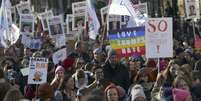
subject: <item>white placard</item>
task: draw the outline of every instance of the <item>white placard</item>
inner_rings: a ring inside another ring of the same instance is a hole
[[[28,80],[28,84],[39,84],[46,83],[47,81],[47,77],[48,63],[48,59],[46,58],[36,58],[32,57],[30,58],[29,67],[29,71]]]
[[[23,34],[22,37],[21,41],[23,45],[31,49],[40,49],[42,45],[42,43],[40,39],[34,39],[29,36],[25,34]]]
[[[125,5],[131,13],[132,16],[131,16],[134,21],[136,24],[136,26],[145,26],[145,21],[147,17],[148,19],[148,16],[147,3],[134,4],[128,0],[124,0],[125,4]]]
[[[173,57],[173,31],[172,18],[149,18],[148,20],[147,18],[146,24],[145,31],[146,29],[145,38],[146,56],[146,58],[154,58],[169,57]]]
[[[21,71],[21,72],[23,76],[25,76],[29,75],[29,68],[24,68],[19,70]]]
[[[31,7],[30,0],[29,0],[25,2],[20,2],[20,3],[16,5],[17,10],[19,14],[31,14]]]
[[[29,14],[21,14],[20,17],[20,31],[23,35],[24,33],[27,34],[32,34],[30,33],[34,32],[34,23],[35,19],[33,15]]]
[[[56,36],[56,42],[55,43],[57,48],[59,48],[66,45],[65,35],[61,35],[63,36]]]
[[[109,6],[108,6],[101,8],[100,13],[101,11],[101,22],[103,26],[105,24],[107,20],[106,20],[108,17],[107,18],[108,14]]]
[[[73,28],[72,26],[73,30],[78,30],[85,27],[86,26],[87,12],[87,8],[86,1],[81,1],[83,2],[78,2],[72,3],[73,18]]]
[[[195,18],[199,18],[200,16],[199,2],[199,0],[185,0],[185,5],[187,18],[190,19]]]
[[[64,35],[64,31],[63,24],[62,16],[56,16],[52,17],[49,17],[47,23],[48,21],[48,27],[50,36],[54,37],[57,36]]]
[[[61,61],[62,61],[67,57],[67,53],[66,48],[62,48],[64,49],[61,49],[54,53],[52,57],[53,58],[53,62],[54,64],[58,64],[60,60]]]
[[[49,17],[53,17],[53,13],[52,10],[49,10],[43,13],[41,13],[40,12],[39,17],[42,23],[43,30],[48,30],[48,27],[47,20]]]

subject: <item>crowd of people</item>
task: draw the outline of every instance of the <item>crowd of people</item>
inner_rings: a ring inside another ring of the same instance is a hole
[[[157,59],[147,59],[142,55],[134,55],[127,58],[118,56],[114,50],[108,45],[102,45],[100,41],[97,40],[93,45],[88,45],[87,42],[81,41],[75,41],[74,48],[70,53],[69,51],[65,60],[55,65],[52,61],[52,54],[57,50],[49,37],[44,32],[42,35],[43,44],[41,50],[36,50],[25,47],[20,43],[20,40],[14,45],[7,49],[4,49],[4,57],[0,57],[2,58],[0,73],[0,101],[51,101],[201,101],[200,94],[201,96],[201,74],[200,61],[201,55],[199,51],[197,51],[186,42],[180,42],[175,39],[174,46],[174,58],[161,58],[159,64]],[[20,70],[29,66],[29,57],[44,57],[49,59],[47,82],[39,85],[31,85],[27,83],[28,76],[23,76]],[[61,48],[68,47],[68,43],[67,45]]]

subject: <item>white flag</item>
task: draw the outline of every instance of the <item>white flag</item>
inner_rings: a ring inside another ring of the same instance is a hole
[[[89,36],[90,38],[95,40],[97,35],[100,33],[98,33],[100,26],[100,24],[98,19],[96,13],[95,9],[91,2],[91,0],[87,0],[87,5],[88,3],[87,7],[88,11],[88,19],[89,25],[88,23],[89,27]]]

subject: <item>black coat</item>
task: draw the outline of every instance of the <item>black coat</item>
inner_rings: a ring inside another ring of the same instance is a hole
[[[119,63],[115,64],[114,65],[115,69],[114,67],[113,69],[110,63],[106,63],[103,67],[104,77],[107,81],[111,82],[122,87],[127,91],[129,87],[130,83],[129,80],[129,73],[128,68],[124,66],[125,65]]]

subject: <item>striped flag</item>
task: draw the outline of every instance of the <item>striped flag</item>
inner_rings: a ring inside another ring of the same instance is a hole
[[[98,30],[99,32],[100,24],[96,14],[95,8],[91,1],[92,0],[87,0],[87,6],[88,14],[88,18],[89,32],[89,37],[94,40],[97,38],[95,37],[99,34]]]

